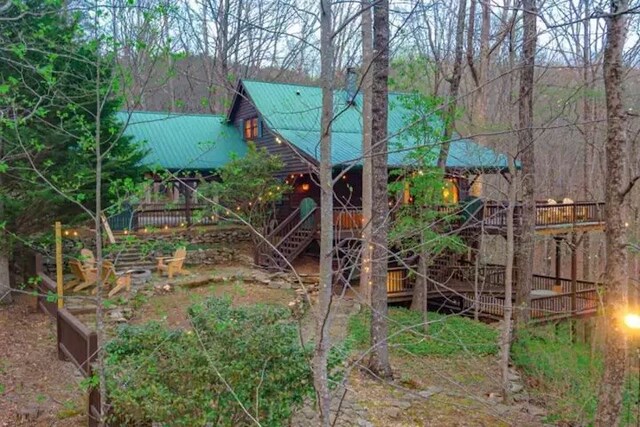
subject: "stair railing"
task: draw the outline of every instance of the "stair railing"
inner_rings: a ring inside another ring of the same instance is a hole
[[[319,208],[315,207],[308,212],[301,220],[292,227],[290,229],[274,246],[277,248],[283,243],[288,240],[290,236],[304,226],[310,231],[313,232],[317,231],[318,224],[316,212],[319,212]]]

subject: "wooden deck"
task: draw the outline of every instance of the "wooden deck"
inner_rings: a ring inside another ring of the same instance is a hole
[[[575,203],[559,204],[537,203],[536,208],[536,220],[535,224],[536,232],[540,234],[564,234],[575,231],[596,231],[603,230],[605,221],[604,212],[604,203],[596,202],[573,202]],[[506,232],[507,206],[506,202],[487,202],[483,205],[482,220],[484,227],[488,232],[499,233]],[[515,226],[519,227],[522,223],[522,204],[517,204],[514,209]]]
[[[596,202],[576,202],[565,204],[558,204],[538,203],[536,207],[536,233],[552,235],[580,232],[600,231],[604,230],[604,203]],[[443,206],[437,208],[445,215],[439,222],[451,228],[458,227],[476,233],[481,227],[489,234],[506,234],[507,202],[487,201],[475,212],[469,212],[469,208],[461,204],[457,205]],[[362,210],[357,208],[335,210],[334,215],[334,233],[336,237],[351,238],[359,235],[363,222]],[[514,209],[514,221],[516,228],[522,225],[522,206],[519,202]]]
[[[479,271],[477,294],[473,278],[475,271],[472,267],[462,266],[453,268],[432,277],[428,285],[428,299],[434,304],[464,314],[472,315],[477,308],[481,317],[499,319],[503,317],[505,296],[504,287],[504,269],[494,265],[482,267]],[[532,319],[539,322],[586,316],[596,314],[599,305],[598,284],[589,281],[564,279],[539,275],[534,275],[530,312]],[[413,283],[406,268],[389,268],[387,282],[389,303],[411,301],[413,294]]]

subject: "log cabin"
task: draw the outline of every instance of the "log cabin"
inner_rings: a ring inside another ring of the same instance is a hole
[[[319,235],[319,190],[316,174],[319,163],[322,92],[319,86],[268,82],[242,79],[238,83],[232,103],[225,116],[136,112],[122,116],[128,122],[126,133],[137,140],[146,141],[149,152],[145,160],[148,165],[180,176],[179,180],[156,182],[146,195],[143,205],[137,212],[124,212],[124,228],[139,228],[160,221],[170,226],[191,225],[191,211],[199,208],[196,189],[200,177],[215,177],[215,170],[235,155],[243,156],[250,142],[279,157],[284,165],[278,176],[293,189],[278,205],[276,223],[265,238],[268,243],[256,245],[256,263],[267,268],[282,269],[318,243]],[[506,233],[506,202],[484,199],[480,176],[490,174],[506,174],[508,157],[469,139],[455,138],[451,141],[445,169],[446,184],[443,188],[443,198],[452,214],[461,214],[467,205],[460,203],[472,197],[482,201],[460,229],[460,233],[470,247],[478,249],[480,232],[501,235]],[[339,177],[334,188],[334,217],[336,245],[360,237],[362,225],[361,203],[362,189],[362,96],[352,86],[334,90],[335,119],[332,125],[332,165],[335,177]],[[538,203],[536,217],[536,233],[554,235],[557,242],[556,256],[561,257],[560,244],[579,234],[603,229],[603,207],[601,203],[564,201],[560,204],[550,200]],[[404,100],[407,94],[389,93],[388,170],[414,167],[408,151],[418,146],[429,146],[438,151],[441,143],[437,138],[416,137],[409,129],[412,112]],[[572,264],[572,279],[562,279],[557,266],[555,278],[537,276],[541,293],[550,292],[555,285],[558,295],[543,295],[539,312],[568,313],[594,311],[595,285],[590,282],[579,284]],[[430,273],[436,282],[446,282],[446,286],[433,285],[429,290],[431,298],[461,310],[467,309],[471,294],[468,259],[458,256],[446,256],[439,260]],[[479,270],[487,286],[483,302],[474,300],[475,306],[482,305],[484,314],[499,316],[504,296],[498,295],[504,279],[504,267],[483,264]],[[404,268],[390,265],[388,283],[390,300],[403,301],[411,298],[413,284]],[[516,227],[519,222],[521,208],[519,204],[515,207]],[[168,200],[174,204],[172,208],[162,207]],[[209,224],[209,217],[199,219],[202,224]],[[410,191],[401,197],[410,199]]]

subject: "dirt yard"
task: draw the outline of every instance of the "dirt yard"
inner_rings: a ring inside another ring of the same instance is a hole
[[[539,426],[545,409],[530,405],[527,398],[508,406],[491,397],[500,387],[495,357],[457,357],[445,358],[402,356],[395,352],[392,358],[395,380],[390,383],[380,383],[356,367],[351,371],[343,404],[343,414],[338,425],[356,425],[369,427],[404,426]],[[58,360],[55,348],[55,325],[52,319],[35,310],[35,300],[31,297],[21,296],[13,306],[0,309],[0,422],[0,426],[86,426],[84,394],[79,385],[82,378],[71,364]],[[138,324],[153,320],[163,321],[172,328],[188,328],[187,307],[209,296],[229,296],[236,305],[260,303],[287,305],[297,297],[294,289],[276,286],[278,279],[267,280],[268,275],[245,265],[230,265],[222,267],[193,268],[190,275],[171,279],[154,277],[150,283],[126,298],[117,298],[118,302],[110,311],[126,311],[128,323]],[[334,342],[345,340],[349,317],[362,309],[358,301],[348,296],[335,301],[331,335]],[[317,426],[313,408],[305,407],[293,420],[292,426]],[[304,341],[314,338],[315,325],[312,314],[308,311],[302,322]],[[36,417],[37,421],[18,423],[17,418],[20,414]],[[313,260],[305,259],[306,273],[313,273]],[[112,334],[118,322],[111,320],[109,329]]]
[[[14,304],[8,307],[0,307],[0,426],[56,426],[73,427],[86,425],[84,402],[84,395],[79,386],[82,377],[78,375],[75,367],[69,363],[58,360],[55,339],[55,321],[44,314],[35,310],[35,298],[28,296],[18,296]],[[19,417],[29,417],[30,421],[18,422]]]

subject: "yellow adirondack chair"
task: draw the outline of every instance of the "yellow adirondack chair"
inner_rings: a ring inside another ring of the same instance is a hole
[[[163,272],[166,272],[169,278],[173,278],[173,274],[190,274],[187,270],[183,269],[183,265],[186,258],[186,247],[181,247],[177,249],[172,257],[160,257],[156,258],[158,262],[157,266],[157,270],[160,276],[162,276]]]
[[[116,273],[114,265],[111,261],[105,260],[102,265],[102,271],[101,276],[105,288],[113,288],[108,292],[108,297],[111,297],[124,289],[130,292],[131,286],[131,273],[126,273],[119,275]],[[98,289],[94,289],[93,293],[94,295]]]
[[[79,260],[73,259],[69,261],[69,266],[71,270],[75,277],[72,281],[68,282],[65,286],[65,290],[72,287],[74,291],[79,291],[89,287],[95,283],[97,279],[97,270],[94,268],[85,268]]]
[[[95,268],[96,266],[95,257],[92,251],[88,249],[85,248],[80,250],[80,258],[84,266],[84,268]]]

